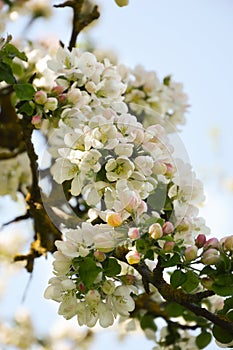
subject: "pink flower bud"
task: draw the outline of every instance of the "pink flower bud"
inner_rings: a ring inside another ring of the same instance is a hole
[[[52,88],[52,92],[56,95],[61,95],[64,91],[65,89],[66,88],[60,85],[58,85]]]
[[[138,228],[134,227],[130,227],[132,228],[129,228],[128,233],[128,237],[132,239],[138,239],[140,237],[140,233]]]
[[[95,259],[99,262],[103,262],[106,258],[106,257],[105,253],[98,250],[97,249],[94,253],[94,255]]]
[[[186,261],[191,261],[196,259],[197,257],[198,248],[195,246],[190,246],[186,248],[184,252],[185,257]]]
[[[121,225],[123,222],[121,215],[118,213],[112,212],[114,213],[111,213],[107,214],[107,218],[106,216],[107,222],[108,224],[113,227],[117,227]]]
[[[199,248],[202,248],[206,242],[206,236],[204,234],[200,234],[196,237],[195,241],[195,245]]]
[[[174,225],[170,222],[168,221],[164,223],[162,228],[163,230],[163,234],[166,235],[172,233],[174,230]]]
[[[129,251],[126,255],[125,257],[127,261],[130,265],[139,263],[140,261],[140,254],[136,251]]]
[[[175,244],[176,243],[172,241],[169,241],[165,242],[165,243],[163,247],[163,251],[166,253],[170,253],[169,252],[173,251]]]
[[[31,123],[38,129],[40,128],[42,123],[42,119],[41,116],[37,115],[36,115],[32,117]]]
[[[204,249],[205,250],[211,248],[219,249],[220,247],[220,243],[218,239],[216,238],[212,238],[208,240],[207,240],[203,247]]]
[[[35,94],[34,98],[36,103],[39,104],[44,105],[47,100],[47,93],[45,91],[39,90],[41,91],[37,91]]]
[[[60,94],[58,97],[59,104],[60,103],[65,103],[67,100],[67,94],[63,93],[65,94]]]
[[[174,173],[175,170],[173,165],[169,163],[165,163],[166,167],[166,171],[165,175],[169,177],[171,177]]]
[[[155,223],[153,224],[152,224],[149,228],[148,232],[150,236],[151,237],[156,240],[157,239],[161,238],[163,235],[163,233],[161,225],[159,223]]]
[[[210,248],[203,252],[201,260],[203,264],[208,265],[217,264],[220,260],[220,258],[219,251],[213,248]]]

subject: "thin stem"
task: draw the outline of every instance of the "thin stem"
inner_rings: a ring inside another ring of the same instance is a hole
[[[61,4],[55,5],[53,6],[57,8],[71,7],[73,10],[73,14],[72,31],[70,40],[68,48],[71,51],[74,46],[75,48],[76,44],[77,38],[80,32],[91,23],[95,20],[99,18],[100,14],[97,6],[94,6],[90,12],[86,12],[82,11],[85,0],[68,0]]]

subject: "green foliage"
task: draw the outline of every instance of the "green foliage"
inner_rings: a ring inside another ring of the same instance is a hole
[[[17,98],[23,101],[29,101],[34,97],[35,91],[32,85],[33,84],[26,83],[28,84],[14,84],[14,88]]]
[[[140,325],[143,330],[148,329],[152,329],[154,331],[158,330],[157,329],[157,327],[154,320],[154,317],[148,313],[144,314],[140,321]]]
[[[187,271],[186,274],[186,281],[182,284],[182,288],[188,293],[190,293],[192,292],[198,287],[199,283],[199,279],[197,274],[192,271]]]
[[[170,267],[175,266],[181,263],[181,259],[179,254],[175,253],[175,254],[171,256],[171,254],[166,254],[162,261],[162,262],[161,266],[165,268],[166,267]]]
[[[220,342],[220,343],[227,344],[233,341],[233,334],[230,334],[229,331],[223,329],[218,326],[214,325],[213,328],[213,334],[216,340]]]
[[[183,272],[180,270],[175,270],[172,274],[170,278],[170,282],[173,288],[176,288],[182,285],[187,279],[187,275]]]
[[[24,52],[20,52],[15,46],[9,43],[12,37],[8,36],[5,43],[0,51],[0,82],[3,81],[7,83],[8,84],[14,84],[16,83],[16,79],[14,75],[18,73],[19,69],[18,65],[14,62],[14,59],[17,58],[23,61],[27,61],[27,58]]]
[[[86,257],[85,260],[81,261],[79,264],[79,269],[78,271],[80,278],[84,284],[89,289],[97,277],[98,275],[102,270],[101,268],[97,266],[95,261],[91,258],[90,257]]]
[[[182,306],[174,302],[170,302],[172,303],[168,303],[165,309],[165,310],[171,318],[172,317],[178,317],[183,315],[185,308]]]
[[[110,277],[112,277],[118,275],[121,271],[121,267],[117,260],[114,258],[110,258],[106,260],[102,263],[102,264],[105,276]]]
[[[211,341],[212,337],[210,333],[205,330],[203,330],[197,337],[195,341],[197,346],[198,346],[199,349],[202,349],[206,347]]]

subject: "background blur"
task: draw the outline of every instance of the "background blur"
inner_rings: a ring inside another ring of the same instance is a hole
[[[233,87],[233,40],[233,0],[130,0],[129,6],[119,9],[112,0],[97,0],[101,7],[101,17],[98,24],[89,31],[90,38],[95,46],[107,50],[112,49],[119,57],[119,61],[132,67],[141,63],[147,70],[155,70],[161,78],[171,73],[175,81],[184,83],[184,91],[188,94],[190,106],[186,124],[182,128],[180,136],[195,171],[203,181],[206,195],[206,202],[201,211],[214,235],[218,237],[233,234],[233,222],[232,218],[233,202]],[[51,273],[51,257],[48,262],[41,258],[37,262],[23,305],[31,310],[35,327],[43,334],[50,326],[56,316],[57,304],[43,299],[43,293]],[[71,12],[67,9],[55,9],[53,18],[46,22],[39,18],[27,33],[29,39],[56,36],[68,45],[70,33],[70,18]],[[113,350],[118,349],[125,350],[131,347],[135,350],[152,348],[153,342],[145,339],[143,335],[131,333],[120,345],[117,340],[117,334],[110,330],[104,330],[98,336],[96,341],[90,349],[101,349],[105,344]],[[21,306],[22,297],[29,277],[24,270],[11,282],[9,291],[1,305],[0,318],[10,319],[17,308]],[[13,211],[12,203],[5,198],[0,204],[1,220],[11,219]],[[23,26],[23,22],[9,25],[8,33],[18,36]],[[11,225],[11,231],[27,229],[23,223]],[[212,350],[216,348],[212,343],[207,349]]]

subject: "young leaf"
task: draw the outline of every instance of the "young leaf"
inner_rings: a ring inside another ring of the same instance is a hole
[[[9,84],[14,84],[16,81],[13,75],[13,73],[11,67],[7,64],[3,62],[0,62],[0,81],[4,81]]]
[[[31,84],[25,83],[27,84],[14,84],[14,88],[16,95],[19,99],[23,101],[27,101],[31,100],[34,96],[35,92],[34,88]]]
[[[223,344],[227,344],[233,341],[233,334],[230,334],[229,331],[223,329],[218,326],[214,325],[213,330],[213,334],[216,340]]]
[[[173,288],[176,288],[182,285],[187,279],[187,277],[185,273],[180,270],[175,270],[172,274],[170,278],[170,282]]]
[[[79,275],[82,281],[87,288],[90,288],[93,283],[97,277],[98,275],[102,270],[101,268],[96,265],[96,264],[91,258],[87,257],[80,263],[79,268]]]
[[[112,277],[118,275],[121,271],[121,267],[117,260],[114,258],[110,258],[106,260],[102,263],[102,265],[104,270],[104,274],[109,277]]]
[[[140,321],[140,325],[143,330],[148,329],[152,329],[154,331],[158,330],[157,329],[157,327],[154,321],[154,317],[151,315],[146,313],[141,319]]]
[[[163,260],[161,266],[164,267],[170,267],[178,265],[180,262],[180,257],[179,255],[175,253],[171,258],[169,257]]]
[[[199,279],[197,275],[193,272],[192,271],[188,271],[186,274],[186,279],[185,283],[182,284],[182,288],[188,293],[190,293],[196,289],[198,287],[199,283]]]
[[[202,332],[197,336],[195,342],[196,340],[196,345],[197,345],[199,349],[204,349],[211,341],[212,337],[210,333],[205,331]]]

